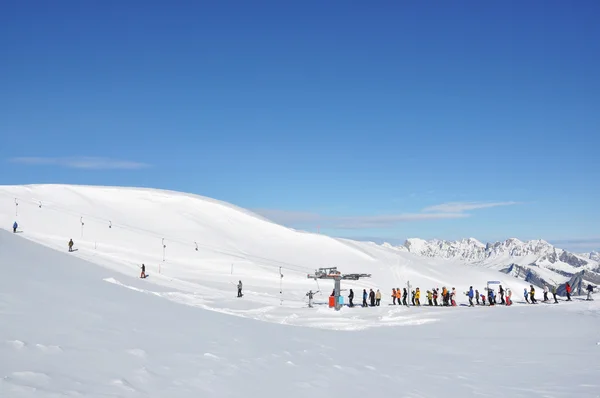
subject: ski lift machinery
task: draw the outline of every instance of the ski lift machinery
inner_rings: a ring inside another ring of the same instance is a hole
[[[359,280],[360,278],[364,278],[371,277],[371,274],[359,274],[355,273],[349,274],[341,274],[341,272],[337,270],[337,267],[327,267],[317,269],[314,274],[307,275],[307,279],[330,279],[334,280],[334,288],[335,306],[335,310],[338,311],[341,309],[341,304],[339,299],[341,290],[341,280]]]

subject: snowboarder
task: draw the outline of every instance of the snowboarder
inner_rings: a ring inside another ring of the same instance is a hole
[[[354,305],[353,303],[354,293],[352,289],[350,289],[348,298],[349,300],[349,307],[353,307]]]
[[[392,294],[391,296],[393,299],[393,305],[396,305],[396,290],[394,287],[392,290]]]
[[[557,296],[556,297],[557,291],[557,287],[555,284],[552,289],[552,291],[553,297],[555,302],[553,303],[558,303]]]
[[[309,290],[309,291],[306,295],[306,297],[307,295],[309,300],[308,305],[309,308],[313,308],[313,302],[314,294],[316,294],[311,291],[313,290]]]
[[[471,285],[469,291],[467,294],[467,295],[469,298],[469,306],[472,307],[474,306],[473,301],[474,293],[473,288]]]
[[[499,285],[499,293],[501,301],[501,304],[504,305],[505,303],[504,294],[505,292],[502,286],[503,285]]]
[[[240,279],[237,286],[238,293],[237,291],[237,296],[238,298],[243,296],[242,289],[242,283]]]
[[[590,284],[588,284],[587,289],[587,299],[585,300],[591,301],[593,300],[592,295],[594,288],[595,287]]]
[[[368,295],[365,288],[364,290],[363,288],[363,301],[362,306],[364,307],[368,307],[367,299]]]
[[[380,306],[381,298],[381,293],[379,289],[378,288],[375,296],[376,300],[376,306]]]
[[[13,233],[16,233],[18,227],[18,223],[15,221],[13,225]]]
[[[530,285],[530,299],[532,304],[538,303],[537,302],[535,298],[535,290],[533,286],[534,285]]]
[[[403,294],[402,303],[403,305],[408,307],[409,306],[407,302],[408,292],[407,288],[403,288]]]
[[[527,303],[530,303],[528,298],[529,296],[529,294],[526,288],[524,288],[524,297]]]
[[[69,252],[72,252],[73,251],[73,247],[74,243],[72,239],[70,239],[70,241],[68,243]]]
[[[569,282],[567,282],[565,288],[567,296],[567,300],[565,301],[572,301],[571,298],[571,287]]]
[[[146,278],[145,270],[145,266],[143,263],[141,266],[141,273],[140,278]]]
[[[549,290],[547,285],[544,284],[543,293],[543,298],[544,296],[543,302],[547,302],[548,300],[548,294]]]

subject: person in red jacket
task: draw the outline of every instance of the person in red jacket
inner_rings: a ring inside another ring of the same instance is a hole
[[[571,298],[571,287],[568,281],[566,284],[566,288],[567,300],[565,301],[572,301]]]

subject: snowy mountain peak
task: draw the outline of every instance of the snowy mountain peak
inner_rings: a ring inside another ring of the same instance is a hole
[[[473,238],[463,239],[458,241],[432,240],[427,241],[422,239],[412,238],[405,241],[404,245],[409,251],[423,256],[459,259],[471,261],[482,261],[489,258],[493,258],[501,256],[521,256],[532,255],[541,256],[555,253],[556,249],[550,244],[543,240],[533,240],[524,242],[516,238],[511,238],[504,241],[484,244]]]

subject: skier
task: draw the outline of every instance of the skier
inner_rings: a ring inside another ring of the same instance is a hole
[[[438,295],[438,290],[439,289],[435,288],[433,290],[433,301],[435,306],[438,306],[438,301],[437,303]]]
[[[475,296],[477,305],[480,305],[480,300],[479,302],[480,295],[478,289],[476,289],[475,292]]]
[[[415,292],[413,289],[411,292],[411,301],[413,306],[415,306]]]
[[[354,305],[353,303],[354,293],[352,289],[350,289],[349,296],[348,295],[349,303],[349,307],[353,307]]]
[[[543,296],[544,296],[543,302],[547,302],[548,300],[548,294],[549,290],[547,285],[544,284],[543,292]]]
[[[493,295],[493,289],[488,289],[488,301],[490,306],[494,306],[495,305],[495,301]]]
[[[511,296],[512,296],[512,292],[510,288],[506,289],[506,305],[508,306],[512,305],[512,301]]]
[[[555,285],[553,285],[552,291],[553,297],[555,301],[555,303],[558,303],[557,296],[556,297],[557,291],[557,286]]]
[[[392,294],[391,296],[393,299],[393,305],[396,305],[396,290],[394,287],[392,290]]]
[[[238,293],[237,291],[237,297],[239,298],[243,296],[242,289],[242,283],[240,279],[237,286]]]
[[[402,303],[403,305],[408,307],[409,306],[407,302],[407,298],[408,294],[407,288],[403,288],[403,294]]]
[[[587,299],[585,299],[589,301],[593,300],[592,295],[594,287],[590,284],[588,284],[587,289]]]
[[[146,265],[142,264],[141,269],[141,273],[140,278],[146,278],[145,270],[145,266]]]
[[[313,302],[314,294],[316,294],[311,291],[313,290],[309,290],[309,291],[306,295],[306,297],[307,295],[309,300],[308,305],[309,308],[313,308]]]
[[[375,292],[371,289],[370,288],[369,298],[371,303],[370,306],[375,306]]]
[[[16,233],[18,226],[17,222],[15,221],[13,225],[13,233]]]
[[[524,288],[524,297],[527,303],[530,303],[528,297],[529,297],[529,293],[528,293],[526,288]]]
[[[381,297],[381,293],[379,289],[378,288],[375,296],[376,298],[376,306],[380,306]]]
[[[484,306],[486,305],[485,300],[485,295],[483,294],[481,294],[482,305]]]
[[[467,294],[469,298],[469,306],[472,307],[474,306],[473,301],[474,293],[473,288],[471,285],[468,293],[469,294]]]
[[[443,304],[444,306],[448,306],[448,292],[446,287],[444,285],[442,289],[442,294]]]
[[[531,303],[533,304],[537,303],[535,299],[535,290],[533,286],[534,285],[530,285],[530,295]]]
[[[427,297],[429,306],[433,306],[433,293],[429,290],[427,290]]]
[[[567,296],[567,300],[565,301],[572,301],[571,298],[571,287],[569,282],[567,282],[565,288]]]
[[[501,301],[501,304],[504,305],[505,303],[504,294],[504,290],[502,286],[503,285],[499,285],[499,293]]]
[[[72,239],[70,239],[70,241],[68,243],[69,252],[72,252],[73,251],[73,247],[74,243]]]
[[[401,305],[401,291],[399,287],[397,288],[396,289],[396,294],[397,304],[400,305]]]
[[[368,295],[365,288],[364,290],[363,288],[363,300],[362,307],[368,307],[367,300]]]
[[[455,299],[456,295],[456,291],[454,287],[452,288],[451,297],[451,304],[452,306],[456,306],[457,305]]]

